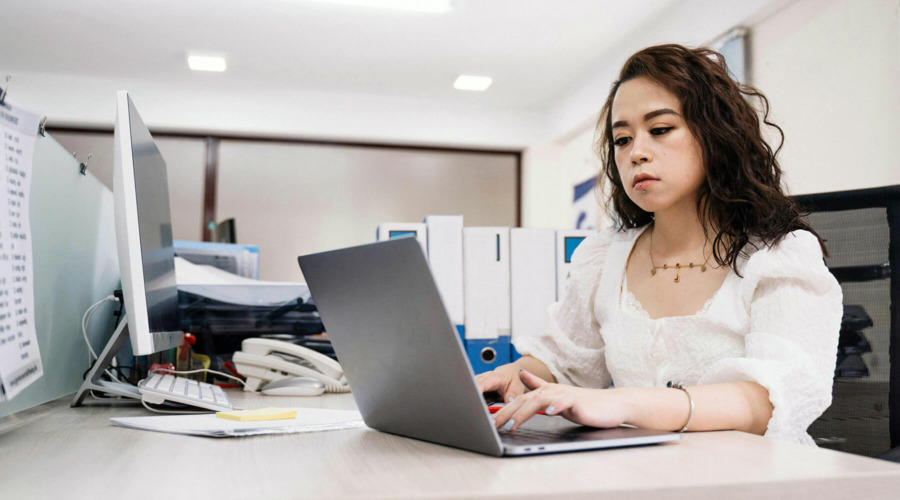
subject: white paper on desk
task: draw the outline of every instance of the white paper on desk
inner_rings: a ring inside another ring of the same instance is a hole
[[[33,151],[40,120],[39,116],[12,104],[7,99],[0,107],[0,145],[2,149],[0,167],[0,398],[10,399],[40,377],[43,373],[34,320],[34,308],[32,250],[29,206]]]
[[[300,298],[306,301],[311,297],[308,287],[303,283],[275,282],[257,280],[241,276],[207,265],[194,264],[176,255],[175,260],[176,279],[179,290],[199,295],[215,300],[237,305],[260,306],[278,306],[293,302]]]
[[[214,414],[188,415],[177,415],[111,418],[111,423],[122,427],[160,432],[211,437],[241,437],[271,434],[299,433],[358,428],[365,427],[359,412],[354,410],[339,410],[308,408],[296,408],[297,416],[293,419],[243,422],[220,418]]]

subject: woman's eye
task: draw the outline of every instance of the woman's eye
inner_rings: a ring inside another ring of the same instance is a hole
[[[621,138],[615,140],[614,143],[615,146],[619,146],[620,147],[625,145],[630,141],[630,137],[619,137]]]
[[[666,133],[675,127],[658,127],[650,130],[651,135],[662,135]]]

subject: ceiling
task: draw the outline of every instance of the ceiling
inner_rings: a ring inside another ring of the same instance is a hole
[[[309,0],[0,0],[0,77],[11,74],[10,99],[48,117],[49,126],[110,130],[115,116],[115,91],[127,89],[139,105],[144,120],[153,131],[429,146],[523,150],[535,144],[566,141],[590,129],[610,85],[628,54],[657,43],[705,44],[738,26],[749,26],[795,0],[453,0],[450,12],[433,14],[323,3]],[[221,54],[228,60],[226,73],[196,73],[187,68],[187,52]],[[456,91],[451,84],[462,73],[493,77],[493,85],[485,92]]]
[[[276,91],[345,92],[361,95],[410,97],[504,109],[529,110],[545,108],[594,67],[608,50],[677,3],[673,0],[454,0],[450,13],[434,14],[328,4],[305,0],[78,0],[5,0],[2,7],[4,27],[0,34],[0,74],[39,73],[162,83],[177,86],[201,85],[244,93]],[[187,51],[220,53],[227,58],[229,70],[222,74],[207,74],[188,71],[186,60]],[[454,78],[463,73],[492,76],[494,84],[480,95],[452,89]]]

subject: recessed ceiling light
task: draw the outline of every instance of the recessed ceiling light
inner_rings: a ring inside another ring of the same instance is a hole
[[[484,76],[462,75],[458,77],[454,83],[454,88],[461,90],[478,91],[485,91],[492,83],[492,78]]]
[[[312,0],[315,1],[366,7],[372,7],[412,11],[436,13],[442,13],[450,10],[451,6],[451,0]]]
[[[226,62],[224,58],[219,56],[211,56],[189,55],[188,58],[188,64],[190,69],[196,71],[223,72],[226,70]]]

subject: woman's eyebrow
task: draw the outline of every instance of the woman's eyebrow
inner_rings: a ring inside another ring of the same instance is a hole
[[[644,121],[648,121],[658,116],[668,114],[672,114],[680,117],[680,114],[673,110],[668,108],[663,108],[653,111],[649,112],[644,115]],[[627,121],[624,120],[613,123],[612,128],[613,129],[620,127],[627,127],[628,125]]]

